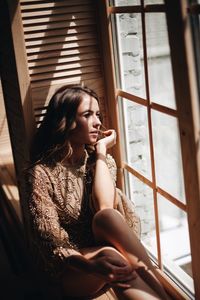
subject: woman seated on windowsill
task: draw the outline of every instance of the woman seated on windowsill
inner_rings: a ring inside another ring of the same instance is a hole
[[[49,104],[46,115],[34,139],[32,150],[32,164],[28,171],[28,198],[29,202],[31,231],[30,241],[31,249],[38,264],[38,268],[42,269],[46,275],[51,277],[62,289],[63,294],[68,297],[83,297],[92,298],[101,293],[107,288],[112,287],[118,299],[168,299],[166,293],[154,274],[154,269],[144,248],[138,238],[138,219],[124,195],[115,187],[116,167],[114,160],[106,151],[116,143],[116,135],[114,130],[101,131],[101,117],[99,109],[99,101],[97,95],[89,88],[78,86],[64,86],[54,94]],[[99,139],[100,133],[104,136]]]

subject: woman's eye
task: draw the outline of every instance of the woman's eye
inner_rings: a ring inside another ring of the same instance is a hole
[[[90,117],[90,113],[88,113],[84,114],[85,119],[86,118],[89,118]]]
[[[102,118],[100,113],[96,114],[96,115],[99,119],[100,121]]]
[[[101,119],[101,114],[99,113],[95,113],[97,114],[90,112],[88,112],[82,115],[86,118],[89,118],[91,116],[96,115],[97,119],[98,117],[100,121]]]

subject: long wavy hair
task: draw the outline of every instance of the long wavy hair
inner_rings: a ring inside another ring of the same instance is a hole
[[[90,88],[77,85],[64,86],[57,90],[50,100],[45,117],[44,118],[34,137],[31,149],[31,163],[43,162],[50,163],[55,160],[59,160],[61,161],[65,158],[69,157],[72,153],[72,149],[69,141],[69,137],[70,131],[74,125],[77,111],[78,107],[82,100],[84,95],[87,94],[92,97],[93,97],[99,102],[97,94],[92,90]]]

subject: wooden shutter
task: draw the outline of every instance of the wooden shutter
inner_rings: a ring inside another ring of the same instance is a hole
[[[105,110],[103,81],[98,37],[95,1],[89,0],[57,1],[21,0],[20,3],[26,50],[31,86],[33,106],[35,111],[36,121],[38,123],[44,115],[46,106],[50,98],[56,89],[65,84],[82,83],[96,90],[102,99],[101,109]]]

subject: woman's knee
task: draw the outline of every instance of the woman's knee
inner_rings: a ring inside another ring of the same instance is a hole
[[[114,209],[110,208],[105,208],[105,209],[98,211],[94,216],[93,220],[93,224],[96,226],[101,226],[105,224],[109,225],[108,221],[115,221],[117,219],[122,217],[118,211]]]
[[[104,248],[103,246],[99,252],[98,252],[97,256],[100,257],[105,256],[114,258],[118,259],[118,261],[120,260],[125,262],[128,263],[127,260],[122,253],[121,253],[115,248],[111,246],[104,246]]]
[[[105,241],[106,241],[110,242],[112,238],[113,237],[124,227],[123,225],[124,221],[122,216],[121,215],[117,210],[113,209],[104,209],[102,210],[97,212],[94,217],[92,226],[93,232],[95,237],[98,242]]]

